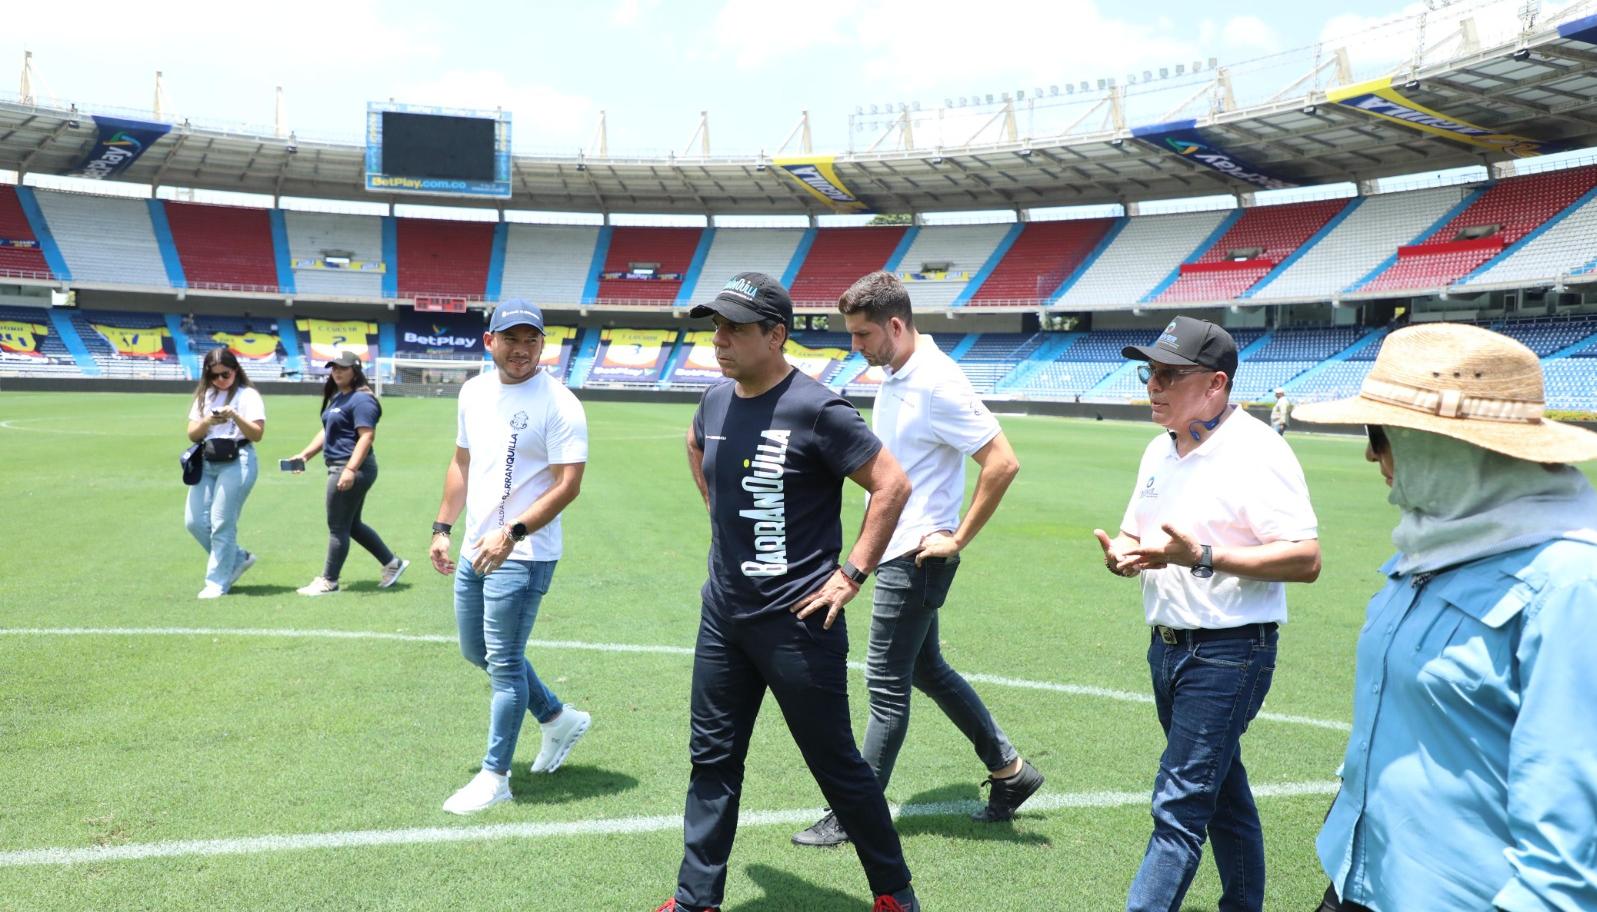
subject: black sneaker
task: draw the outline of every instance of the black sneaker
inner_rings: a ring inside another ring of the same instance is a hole
[[[1017,809],[1043,785],[1044,777],[1027,761],[1023,760],[1021,770],[1009,779],[988,779],[982,784],[991,788],[987,807],[972,814],[971,819],[980,822],[1000,822],[1012,819]]]
[[[849,841],[849,836],[837,819],[836,814],[828,809],[827,813],[812,826],[794,835],[791,841],[796,845],[804,846],[831,847],[840,845]]]
[[[921,912],[921,908],[911,886],[906,887],[892,894],[885,894],[876,896],[873,906],[873,912]]]

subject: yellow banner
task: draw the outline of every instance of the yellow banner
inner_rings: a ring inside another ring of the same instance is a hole
[[[544,332],[544,347],[540,360],[540,366],[547,368],[557,367],[560,362],[566,342],[576,336],[576,331],[575,327],[555,326],[546,326]]]
[[[1453,118],[1412,101],[1400,93],[1389,76],[1367,82],[1333,89],[1327,92],[1328,100],[1341,106],[1431,135],[1443,137],[1517,157],[1527,157],[1559,151],[1559,146],[1519,135],[1504,133]]]
[[[105,339],[118,354],[124,357],[145,358],[155,360],[168,358],[164,341],[170,332],[164,327],[130,328],[99,324],[90,324],[93,329]]]
[[[833,155],[813,156],[774,158],[772,164],[786,174],[814,197],[838,212],[849,213],[869,213],[875,211],[845,186],[835,170]]]
[[[325,361],[335,358],[344,351],[352,352],[364,360],[370,360],[371,337],[377,333],[376,323],[360,321],[330,321],[315,319],[296,320],[296,328],[308,334],[310,341],[310,356],[313,361]]]
[[[43,358],[43,353],[39,350],[40,338],[48,334],[48,330],[44,325],[17,321],[0,321],[0,353],[37,358]]]
[[[719,372],[721,367],[715,356],[713,344],[714,331],[686,332],[681,343],[691,346],[685,360],[679,367]]]
[[[236,357],[259,360],[271,359],[275,356],[278,344],[278,337],[274,334],[258,333],[235,334],[224,332],[214,332],[210,338],[231,350]]]
[[[819,380],[826,370],[835,362],[847,357],[850,352],[837,348],[811,348],[789,341],[784,352],[788,362],[812,378]]]

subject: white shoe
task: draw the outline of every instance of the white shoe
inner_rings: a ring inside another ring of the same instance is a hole
[[[532,773],[553,773],[559,768],[575,744],[590,727],[591,715],[566,703],[560,716],[550,723],[541,724],[542,742],[540,752],[529,768]]]
[[[396,556],[391,564],[384,565],[378,587],[380,589],[385,589],[393,586],[406,569],[410,566],[410,562]]]
[[[512,796],[508,783],[508,776],[497,774],[485,769],[479,772],[470,782],[452,795],[441,807],[445,811],[454,814],[463,815],[479,812],[499,803],[511,800]]]
[[[230,589],[256,562],[256,556],[246,550],[242,559],[229,580],[227,588]]]
[[[319,575],[308,584],[296,590],[299,594],[309,596],[317,596],[334,593],[340,589],[337,581],[330,581]]]
[[[207,582],[197,595],[198,599],[214,599],[219,598],[226,594],[226,591],[218,584]]]

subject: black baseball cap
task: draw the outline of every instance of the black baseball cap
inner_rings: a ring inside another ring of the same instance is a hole
[[[329,368],[335,366],[347,368],[353,368],[361,365],[362,361],[358,355],[348,350],[344,350],[326,363]]]
[[[731,278],[712,301],[692,307],[690,316],[696,318],[719,314],[731,322],[740,324],[771,320],[791,325],[793,306],[788,291],[775,279],[763,273],[745,272]]]
[[[1225,373],[1228,378],[1234,377],[1238,363],[1238,352],[1234,339],[1225,329],[1211,322],[1178,315],[1164,329],[1152,346],[1126,346],[1121,353],[1129,359],[1184,366],[1195,366]]]

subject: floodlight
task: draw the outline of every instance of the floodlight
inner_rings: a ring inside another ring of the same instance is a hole
[[[1519,48],[1511,55],[1513,60],[1520,61],[1524,61],[1530,58],[1530,50],[1527,48]]]
[[[1097,88],[1100,92],[1106,89],[1106,80],[1101,78],[1097,80]]]
[[[758,172],[763,172],[767,170],[767,166],[765,162],[761,161],[756,163],[755,170]]]
[[[584,162],[578,161],[575,166],[575,170],[579,172],[584,172],[588,169]]]
[[[1059,96],[1059,85],[1050,85],[1050,97]]]
[[[1066,94],[1069,95],[1073,95],[1075,91],[1075,87],[1074,84],[1068,84],[1065,86]]]
[[[1016,151],[1016,155],[1023,158],[1030,158],[1032,154],[1032,149],[1028,148],[1023,148]]]
[[[1416,79],[1411,79],[1404,83],[1404,89],[1409,90],[1414,90],[1420,88],[1420,82]]]
[[[1303,107],[1302,112],[1303,114],[1311,116],[1317,114],[1317,106],[1313,104],[1310,104]]]
[[[934,156],[926,160],[929,165],[938,166],[943,163],[943,158],[940,156]]]
[[[1110,145],[1118,148],[1122,146],[1124,141],[1121,137],[1115,137],[1110,140]]]
[[[1159,79],[1165,79],[1169,78],[1169,69],[1166,67],[1161,67],[1159,70]]]

